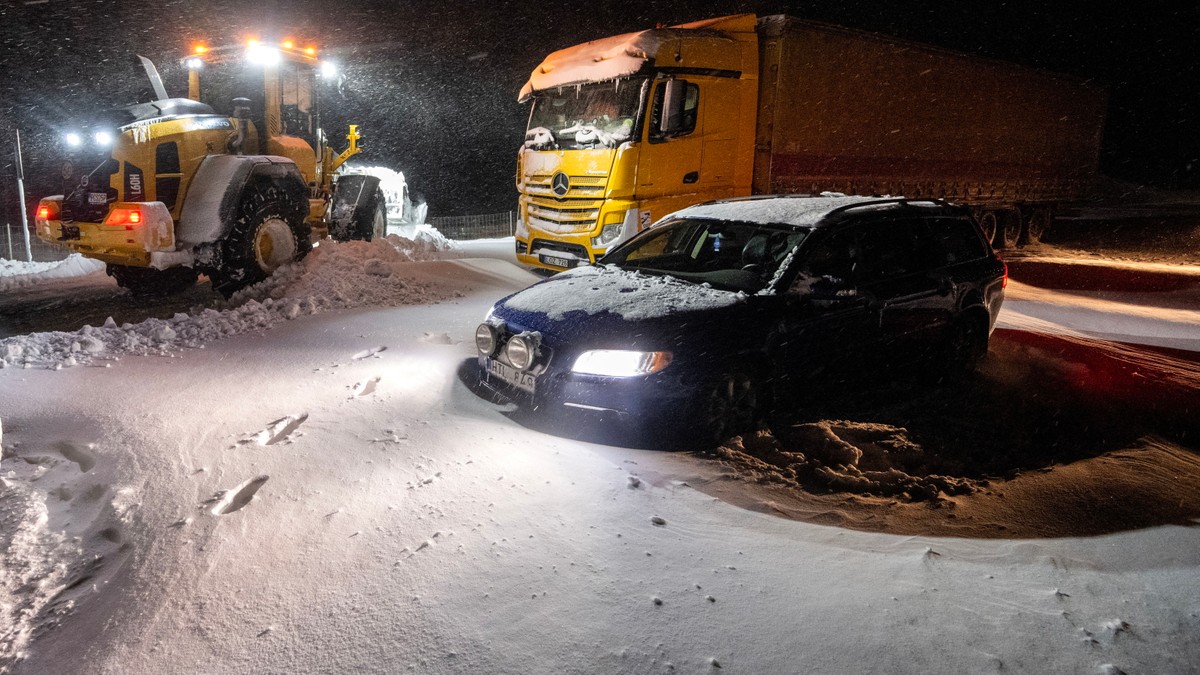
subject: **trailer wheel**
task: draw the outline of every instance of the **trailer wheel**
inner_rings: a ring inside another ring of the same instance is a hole
[[[115,279],[119,286],[129,290],[134,297],[157,297],[173,295],[182,292],[195,285],[199,274],[198,270],[190,267],[176,267],[163,270],[112,264],[106,264],[106,273]]]
[[[991,243],[995,241],[998,224],[996,212],[992,211],[986,211],[980,216],[979,220],[980,226],[988,242]]]
[[[311,250],[311,229],[304,217],[304,209],[289,200],[284,189],[274,182],[261,181],[247,188],[239,205],[237,218],[220,247],[220,262],[213,274],[214,287],[226,297],[243,288],[263,280],[282,265],[301,259]]]
[[[993,246],[998,249],[1008,249],[1016,247],[1020,237],[1022,220],[1019,210],[1013,209],[999,214],[997,231],[993,240]]]
[[[1049,208],[1038,208],[1033,211],[1026,225],[1026,230],[1023,239],[1023,243],[1027,245],[1039,243],[1043,235],[1048,228],[1053,218],[1053,211]]]

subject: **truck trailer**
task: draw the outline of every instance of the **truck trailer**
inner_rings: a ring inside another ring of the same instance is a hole
[[[843,27],[789,17],[744,14],[614,36],[553,52],[533,71],[518,100],[533,103],[516,173],[520,210],[515,249],[520,262],[557,271],[589,262],[670,212],[698,202],[756,194],[837,193],[941,199],[970,206],[996,248],[1035,243],[1052,220],[1056,205],[1081,199],[1095,183],[1107,96],[1102,87],[1074,78]]]

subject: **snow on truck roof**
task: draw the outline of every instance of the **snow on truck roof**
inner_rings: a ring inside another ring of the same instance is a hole
[[[837,194],[823,194],[819,196],[782,196],[760,197],[713,202],[688,207],[674,213],[673,217],[708,218],[764,224],[783,224],[797,226],[813,226],[830,212],[842,207],[869,202],[881,202],[879,197],[846,196]],[[895,202],[882,202],[888,204]]]
[[[707,34],[714,37],[729,37],[719,30],[727,27],[732,28],[748,19],[753,26],[754,15],[735,15],[682,24],[668,28],[651,29],[599,39],[553,52],[532,72],[530,78],[520,91],[519,100],[523,101],[534,92],[577,84],[610,80],[633,75],[654,59],[661,46],[680,40],[686,30],[690,36]]]

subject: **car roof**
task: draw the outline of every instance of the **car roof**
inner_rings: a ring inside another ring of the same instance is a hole
[[[901,197],[877,197],[849,196],[833,193],[824,193],[820,195],[766,195],[713,201],[685,208],[672,214],[672,217],[718,219],[764,224],[789,225],[801,227],[812,227],[837,220],[827,218],[835,213],[858,212],[865,210],[889,210],[917,207],[944,209],[952,209],[951,205],[939,200],[911,200]]]

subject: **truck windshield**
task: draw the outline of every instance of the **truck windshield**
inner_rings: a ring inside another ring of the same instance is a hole
[[[567,87],[558,90],[541,92],[534,96],[531,116],[525,142],[525,147],[537,150],[552,149],[577,149],[601,147],[612,148],[633,137],[645,79],[625,79]]]
[[[716,288],[754,293],[764,289],[772,281],[793,250],[804,240],[807,230],[781,225],[772,225],[702,218],[682,218],[658,225],[604,256],[599,263],[652,274],[662,274],[697,283],[707,283]]]

